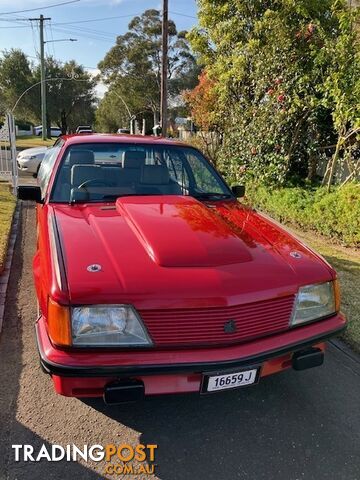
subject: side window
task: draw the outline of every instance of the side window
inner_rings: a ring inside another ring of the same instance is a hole
[[[60,143],[52,147],[47,150],[41,164],[38,174],[38,182],[40,186],[41,190],[41,194],[42,198],[44,198],[46,191],[50,178],[51,172],[58,154],[61,148],[62,143]]]

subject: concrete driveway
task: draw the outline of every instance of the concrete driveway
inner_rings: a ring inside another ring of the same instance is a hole
[[[31,260],[34,250],[36,231],[33,205],[25,205],[15,253],[2,335],[0,339],[0,478],[14,480],[128,478],[143,478],[130,476],[104,476],[104,463],[30,462],[15,462],[11,444],[32,444],[36,451],[43,444],[83,444],[131,443],[158,444],[156,459],[156,477],[165,480],[207,480],[212,479],[277,480],[355,480],[360,478],[360,365],[358,359],[347,355],[333,346],[329,348],[324,366],[303,372],[292,371],[260,381],[258,386],[201,398],[197,395],[151,398],[142,403],[116,407],[105,407],[101,400],[83,401],[55,395],[49,377],[43,374],[38,364],[33,327],[36,314],[35,294],[33,289]]]
[[[19,170],[18,173],[19,173],[18,182],[19,185],[36,185],[37,183],[36,179],[34,178],[32,173],[27,173],[29,172]]]

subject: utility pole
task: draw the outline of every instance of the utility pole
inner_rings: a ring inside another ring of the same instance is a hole
[[[46,99],[46,90],[45,67],[45,62],[44,47],[45,43],[44,38],[44,21],[52,19],[49,17],[46,18],[41,14],[39,18],[30,18],[29,21],[39,21],[40,41],[40,53],[41,75],[41,107],[42,129],[42,139],[45,140],[47,139],[47,122]]]
[[[166,137],[167,125],[167,86],[168,64],[168,0],[163,0],[162,32],[162,54],[161,77],[161,121],[162,135]]]

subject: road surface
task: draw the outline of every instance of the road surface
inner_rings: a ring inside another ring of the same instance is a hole
[[[27,204],[23,207],[21,226],[15,252],[2,335],[0,339],[0,479],[21,480],[127,478],[141,478],[129,476],[103,476],[105,463],[31,462],[15,462],[12,444],[31,444],[37,451],[43,443],[48,447],[52,444],[66,445],[139,443],[158,445],[156,456],[156,477],[165,480],[208,480],[213,479],[278,480],[355,480],[360,478],[360,366],[356,357],[352,358],[333,346],[328,351],[324,366],[303,372],[291,371],[261,380],[258,386],[200,398],[196,395],[150,398],[141,403],[117,407],[105,407],[101,400],[83,401],[59,396],[54,393],[50,378],[44,374],[39,367],[33,328],[36,312],[35,294],[32,283],[31,261],[34,250],[36,229],[33,205]]]

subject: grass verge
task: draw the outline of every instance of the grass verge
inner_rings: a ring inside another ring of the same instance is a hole
[[[252,205],[267,213],[281,222],[300,226],[304,230],[313,231],[330,239],[338,242],[346,246],[360,246],[360,183],[350,183],[342,187],[333,187],[329,193],[325,187],[312,188],[286,187],[273,189],[262,185],[251,184],[247,185],[247,197]]]
[[[2,270],[5,262],[8,242],[12,221],[12,219],[16,203],[16,199],[12,194],[9,189],[9,183],[0,183],[0,273]]]
[[[54,138],[43,141],[41,137],[37,136],[25,136],[23,137],[17,137],[16,142],[16,147],[19,148],[29,148],[41,146],[52,146],[57,138]]]
[[[328,262],[336,269],[340,281],[342,297],[342,309],[346,316],[348,321],[348,328],[341,338],[352,347],[356,351],[360,354],[360,253],[359,249],[350,249],[332,244],[329,240],[315,234],[307,232],[304,233],[292,228],[291,230],[302,240],[308,245],[325,257]]]

